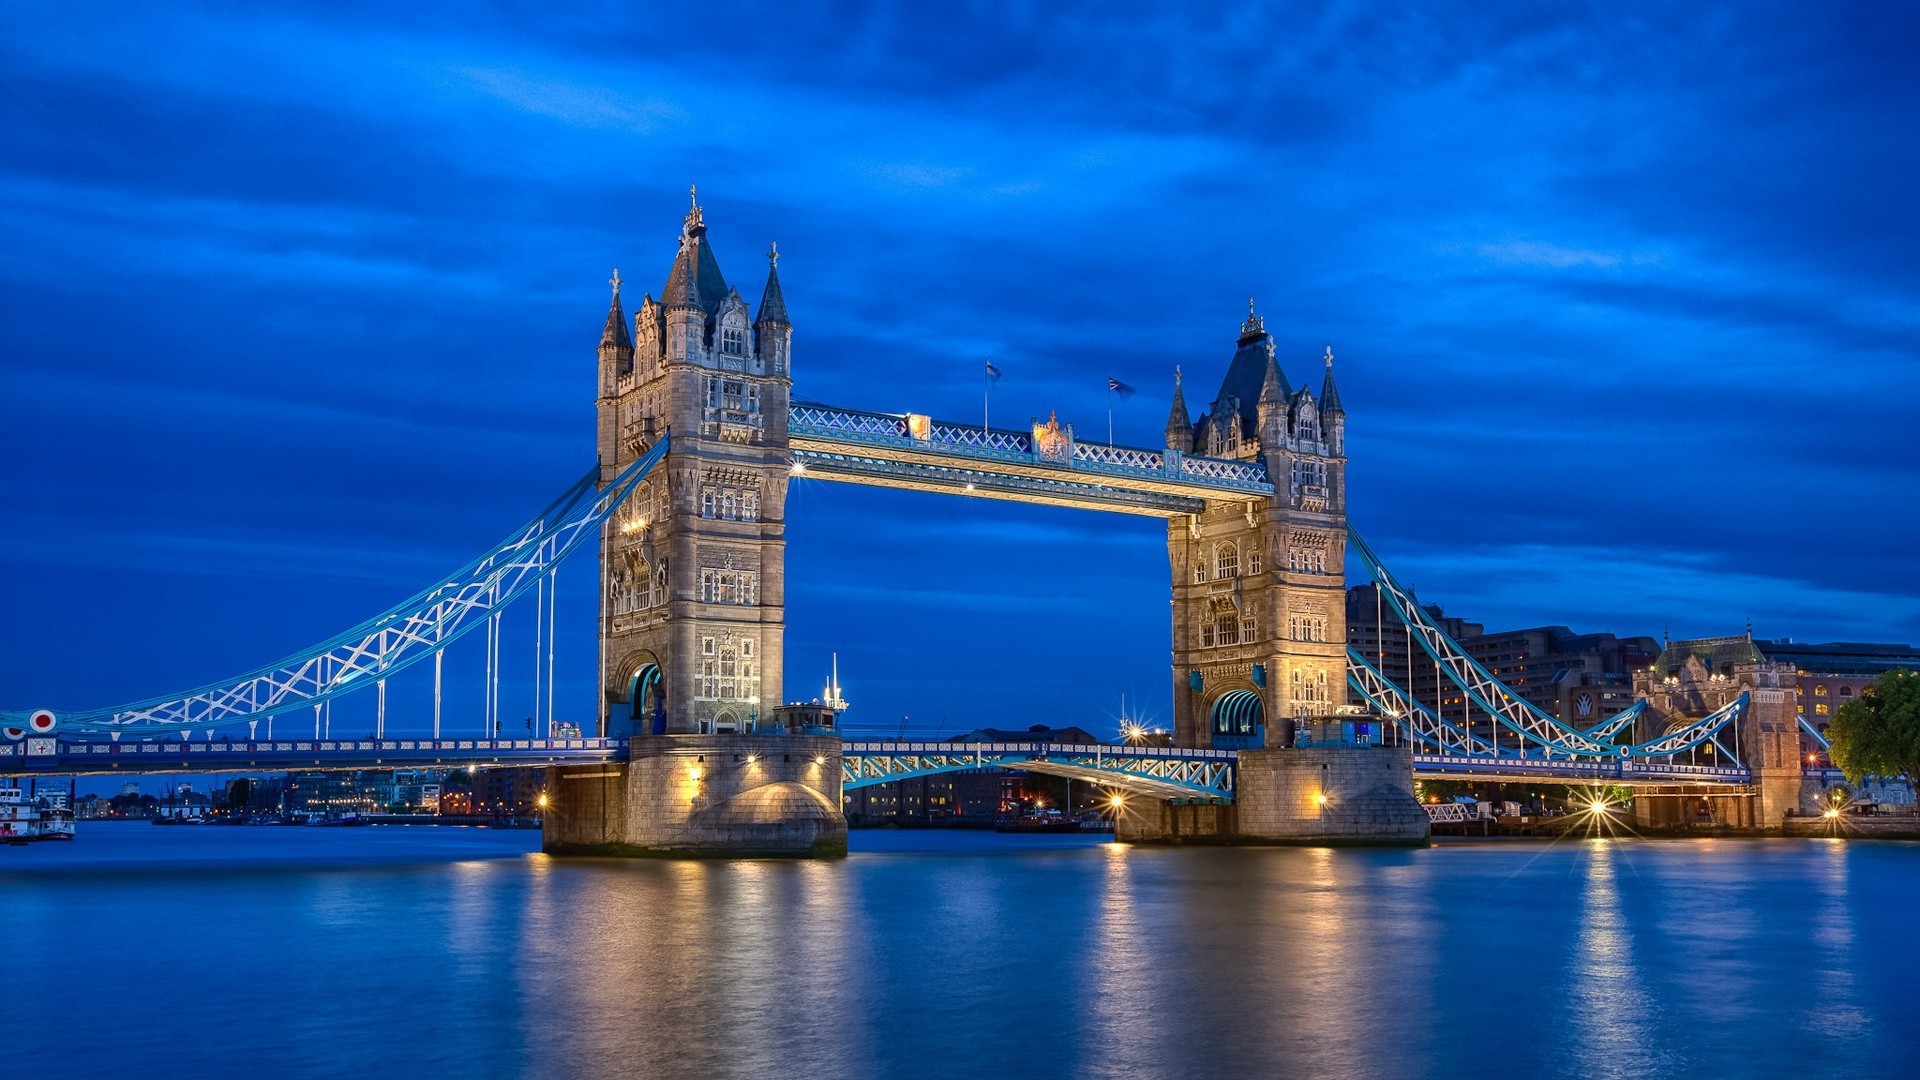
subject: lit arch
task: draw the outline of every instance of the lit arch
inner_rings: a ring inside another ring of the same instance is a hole
[[[1211,711],[1213,731],[1216,735],[1251,735],[1256,726],[1264,723],[1264,706],[1259,694],[1248,689],[1235,689],[1222,694],[1214,703]]]

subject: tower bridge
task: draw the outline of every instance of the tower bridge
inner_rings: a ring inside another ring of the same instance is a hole
[[[1159,808],[1122,819],[1123,837],[1422,842],[1428,826],[1411,793],[1413,776],[1648,785],[1733,800],[1749,823],[1774,824],[1804,791],[1791,706],[1769,670],[1688,673],[1688,686],[1646,684],[1637,705],[1588,729],[1572,728],[1520,698],[1454,643],[1348,526],[1344,411],[1329,348],[1316,390],[1289,381],[1261,316],[1250,306],[1218,390],[1194,418],[1177,375],[1161,446],[1131,447],[1082,440],[1055,416],[1013,430],[792,399],[793,331],[773,249],[756,308],[724,279],[698,203],[688,211],[664,286],[627,312],[617,271],[597,353],[597,464],[587,476],[485,555],[392,609],[286,661],[213,685],[116,708],[64,713],[58,731],[36,731],[28,713],[1,714],[0,773],[359,768],[406,764],[538,764],[551,768],[550,850],[831,854],[845,849],[844,790],[939,772],[1008,766],[1087,779],[1144,796]],[[1170,574],[1174,748],[842,742],[825,712],[781,717],[785,612],[785,498],[796,477],[1164,518]],[[595,539],[599,543],[599,713],[579,739],[447,739],[439,718],[441,656],[460,637],[485,627],[490,666],[498,652],[501,609],[543,588],[565,556]],[[1350,553],[1365,567],[1408,634],[1487,719],[1480,727],[1436,715],[1345,643],[1345,567]],[[386,681],[430,658],[436,694],[432,738],[396,736],[385,730]],[[334,697],[371,691],[380,703],[372,739],[333,740],[322,719]],[[311,710],[313,737],[283,734]],[[1713,767],[1690,760],[1703,747],[1715,748]]]

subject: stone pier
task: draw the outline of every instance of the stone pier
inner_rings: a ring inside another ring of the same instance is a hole
[[[1428,843],[1429,821],[1413,793],[1411,752],[1405,748],[1371,746],[1245,750],[1238,755],[1235,802],[1231,805],[1192,805],[1134,800],[1117,823],[1116,839],[1139,843],[1358,845],[1418,846]]]
[[[739,735],[668,735],[633,738],[628,763],[599,766],[564,766],[548,770],[549,802],[544,818],[543,851],[555,854],[649,857],[762,857],[837,858],[847,854],[847,827],[841,807],[840,739],[829,736]]]

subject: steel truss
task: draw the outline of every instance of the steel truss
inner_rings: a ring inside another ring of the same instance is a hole
[[[1423,650],[1472,701],[1503,727],[1517,735],[1530,752],[1536,747],[1540,755],[1576,758],[1624,758],[1674,755],[1711,742],[1723,749],[1716,737],[1727,724],[1744,713],[1751,699],[1744,693],[1725,707],[1662,736],[1640,743],[1616,745],[1608,741],[1639,717],[1646,707],[1644,700],[1588,730],[1573,728],[1516,694],[1469,655],[1431,619],[1410,592],[1402,588],[1355,530],[1348,528],[1349,541],[1378,586],[1388,606]]]
[[[1080,779],[1161,799],[1229,801],[1234,797],[1234,751],[1122,746],[1074,746],[1040,743],[937,743],[847,742],[842,747],[842,786],[848,790],[931,775],[989,768],[1012,768]]]
[[[624,469],[596,493],[597,465],[537,516],[483,555],[432,587],[341,634],[272,665],[180,695],[156,698],[118,707],[66,714],[61,717],[61,734],[166,735],[254,721],[314,705],[383,680],[418,661],[434,655],[544,580],[568,554],[596,538],[600,525],[667,453],[669,440],[664,436],[647,454]]]

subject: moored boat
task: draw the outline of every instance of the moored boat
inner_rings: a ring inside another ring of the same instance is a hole
[[[26,795],[17,787],[0,788],[0,843],[19,844],[43,840],[70,840],[74,838],[74,817],[67,793]]]

